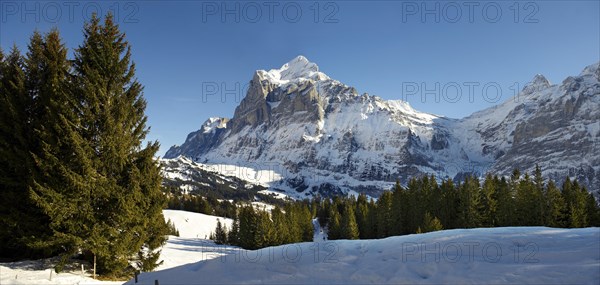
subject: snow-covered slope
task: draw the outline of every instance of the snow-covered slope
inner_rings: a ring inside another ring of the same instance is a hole
[[[155,270],[162,270],[182,265],[219,257],[236,247],[230,247],[218,246],[208,239],[211,233],[215,231],[218,219],[227,229],[231,227],[232,220],[227,218],[176,210],[163,210],[163,214],[166,220],[171,220],[174,224],[180,233],[179,237],[174,236],[170,236],[166,244],[162,249],[160,260],[164,262]]]
[[[239,249],[238,247],[217,245],[207,238],[216,228],[217,220],[229,228],[232,224],[232,219],[190,212],[173,210],[163,210],[164,220],[170,220],[174,223],[180,234],[179,238],[171,235],[162,249],[160,259],[164,262],[155,270],[162,270],[210,259],[214,259]],[[86,266],[86,271],[83,275],[78,267],[59,274],[54,273],[50,260],[37,260],[8,263],[0,263],[0,284],[4,285],[13,284],[29,285],[34,284],[89,284],[110,285],[123,284],[123,281],[101,281],[91,278],[90,267]]]
[[[208,260],[157,272],[141,274],[139,284],[153,284],[156,279],[161,284],[597,284],[600,279],[600,228],[574,229],[558,229],[539,227],[508,228],[448,230],[424,234],[393,237],[378,240],[336,241],[293,244],[267,248],[256,251],[235,251],[218,259]],[[126,284],[135,284],[131,280]]]
[[[360,94],[353,88],[331,78],[319,71],[318,66],[300,55],[278,69],[256,71],[247,94],[235,111],[233,119],[211,118],[196,132],[190,134],[183,146],[173,146],[164,157],[173,159],[182,156],[207,165],[225,165],[224,169],[234,170],[251,169],[253,173],[269,172],[269,179],[246,176],[244,180],[285,192],[290,196],[333,195],[361,192],[377,197],[382,189],[390,188],[397,179],[405,183],[410,176],[427,174],[458,179],[467,174],[481,175],[490,170],[502,174],[509,174],[515,167],[530,172],[537,162],[545,174],[559,180],[569,176],[577,178],[594,191],[600,188],[600,153],[599,149],[600,127],[600,89],[598,64],[590,65],[579,76],[567,78],[561,85],[552,85],[541,75],[536,76],[517,96],[497,106],[476,113],[466,118],[458,120],[416,111],[406,102],[398,100],[387,101],[375,96]]]
[[[272,171],[266,170],[259,170],[249,167],[247,168],[229,165],[209,164],[198,163],[184,157],[180,157],[177,159],[161,159],[163,179],[163,186],[170,190],[177,189],[186,194],[209,195],[215,198],[225,200],[264,201],[268,202],[277,199],[283,199],[287,197],[285,194],[268,190],[268,183],[282,178]]]
[[[176,226],[179,232],[181,238],[194,238],[207,239],[211,232],[214,232],[218,219],[224,226],[231,227],[232,219],[198,213],[176,210],[168,210],[162,210],[166,221],[171,220]]]

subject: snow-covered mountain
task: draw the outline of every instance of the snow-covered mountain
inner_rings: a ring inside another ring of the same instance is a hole
[[[177,164],[178,157],[187,157],[205,166],[218,165],[221,171],[229,172],[248,181],[268,186],[273,190],[282,190],[293,196],[346,194],[355,191],[377,196],[381,190],[389,188],[398,179],[402,182],[415,175],[432,174],[439,178],[449,177],[459,179],[470,172],[480,176],[488,171],[504,175],[510,174],[515,167],[530,172],[538,163],[546,175],[561,180],[568,176],[576,178],[594,191],[600,190],[600,72],[598,63],[587,67],[579,76],[569,77],[560,84],[552,85],[541,75],[537,75],[518,95],[499,105],[473,114],[463,119],[453,119],[416,111],[406,102],[398,100],[386,100],[366,94],[358,94],[355,89],[329,77],[320,71],[317,65],[300,56],[277,69],[256,71],[251,81],[247,94],[235,111],[233,118],[209,118],[200,129],[189,134],[184,144],[172,147],[164,157]],[[268,173],[269,178],[246,175],[244,169],[251,169],[253,173]]]

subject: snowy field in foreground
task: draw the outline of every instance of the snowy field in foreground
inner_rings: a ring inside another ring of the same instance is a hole
[[[29,285],[60,284],[74,284],[89,285],[93,284],[112,285],[122,284],[124,282],[111,282],[94,280],[88,275],[82,275],[81,272],[73,272],[57,274],[50,268],[43,270],[38,268],[39,261],[26,261],[28,262],[6,263],[0,263],[0,284],[4,285],[13,284]]]
[[[232,247],[217,246],[211,241],[203,239],[215,229],[217,217],[181,211],[164,210],[165,218],[173,221],[180,232],[181,237],[170,237],[162,252],[161,258],[164,262],[157,271],[140,275],[140,283],[153,285],[156,278],[162,284],[254,284],[258,283],[279,284],[363,284],[443,283],[460,284],[466,283],[557,284],[571,283],[586,284],[598,284],[600,277],[600,228],[572,229],[558,229],[535,227],[456,230],[449,230],[419,235],[413,235],[376,240],[348,241],[322,241],[323,233],[317,233],[314,238],[319,243],[303,243],[268,248],[257,251],[247,251]],[[34,270],[40,263],[31,262],[0,264],[0,284],[119,284],[123,282],[101,282],[82,275],[77,272],[53,274],[50,282],[50,269]],[[231,220],[220,218],[229,228]]]
[[[152,284],[157,279],[162,284],[373,284],[409,284],[420,283],[439,284],[443,283],[460,284],[470,283],[489,284],[499,283],[522,284],[598,284],[600,277],[600,228],[574,229],[556,229],[541,227],[513,227],[505,228],[448,230],[431,233],[388,238],[379,240],[343,241],[295,244],[268,248],[256,251],[233,250],[230,255],[156,272],[141,274],[140,284]]]
[[[207,238],[215,230],[218,219],[230,229],[232,221],[231,219],[191,212],[172,210],[162,210],[166,220],[171,220],[176,226],[180,234],[180,237],[170,236],[167,244],[163,247],[160,260],[163,260],[163,264],[159,266],[156,270],[161,270],[209,259],[216,258],[228,252],[231,247],[219,246]]]

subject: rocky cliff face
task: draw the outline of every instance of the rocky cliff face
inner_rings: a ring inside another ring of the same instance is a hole
[[[526,171],[531,171],[537,162],[546,174],[560,180],[567,176],[576,177],[593,190],[598,190],[600,179],[600,153],[599,148],[600,128],[600,90],[598,64],[587,67],[579,76],[567,78],[561,85],[552,85],[541,75],[536,76],[517,96],[498,106],[481,111],[459,120],[418,112],[402,101],[387,101],[375,96],[357,93],[355,89],[330,78],[318,70],[317,65],[300,56],[278,69],[267,71],[259,70],[253,76],[247,95],[236,109],[233,119],[211,118],[203,126],[201,130],[191,133],[183,145],[171,147],[164,158],[187,157],[201,163],[237,166],[241,169],[263,170],[273,174],[270,178],[244,177],[251,182],[255,181],[297,197],[319,193],[323,195],[342,194],[357,190],[377,197],[381,190],[391,187],[397,179],[404,183],[410,176],[426,174],[459,179],[468,174],[482,175],[488,170],[507,175],[516,167]]]
[[[503,154],[489,166],[491,171],[507,175],[511,168],[517,167],[527,170],[533,169],[536,163],[540,165],[544,173],[555,180],[562,181],[567,176],[578,180],[588,186],[589,190],[596,191],[600,190],[600,88],[598,63],[586,68],[579,76],[566,78],[561,84],[551,86],[545,78],[536,76],[532,82],[521,94],[520,102],[514,106],[506,118],[497,124],[498,128],[505,130],[507,141],[512,144],[498,147]]]

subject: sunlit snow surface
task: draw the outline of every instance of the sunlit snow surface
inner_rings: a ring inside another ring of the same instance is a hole
[[[256,251],[233,250],[227,255],[218,258],[156,272],[141,275],[141,284],[153,284],[154,280],[159,280],[161,284],[413,284],[417,283],[434,284],[448,283],[453,284],[475,283],[480,284],[597,284],[600,279],[600,228],[574,229],[556,229],[541,227],[512,227],[508,228],[448,230],[425,234],[394,237],[379,240],[335,241],[324,241],[316,243],[303,243],[267,248]]]
[[[600,279],[600,228],[568,229],[558,229],[542,227],[522,227],[448,230],[424,234],[393,237],[378,240],[328,241],[315,220],[315,242],[293,244],[267,248],[256,251],[247,251],[233,246],[218,246],[203,237],[213,231],[218,217],[181,211],[164,210],[165,217],[173,221],[180,232],[181,237],[170,237],[162,252],[161,259],[165,261],[158,271],[140,274],[138,284],[153,284],[157,279],[161,285],[170,284],[468,284],[597,284]],[[53,275],[52,281],[48,280],[50,270],[31,270],[26,264],[35,262],[0,264],[0,284],[118,284],[122,282],[102,282],[81,276],[76,272]],[[231,219],[218,218],[229,227]],[[132,279],[125,284],[135,284]]]
[[[391,284],[412,284],[416,283],[437,284],[445,283],[458,284],[472,283],[535,284],[597,284],[600,279],[600,228],[570,229],[558,229],[542,227],[522,227],[448,230],[431,233],[387,238],[378,240],[328,241],[315,220],[315,242],[295,244],[267,248],[256,251],[248,251],[233,247],[220,247],[195,236],[212,230],[210,226],[196,226],[195,220],[216,223],[216,217],[179,211],[165,211],[165,215],[174,221],[182,234],[180,238],[172,238],[163,251],[163,259],[171,256],[188,257],[183,263],[187,263],[195,258],[197,262],[152,273],[145,273],[140,276],[140,284],[154,284],[154,280],[159,280],[160,284]],[[188,216],[188,222],[180,223]]]

